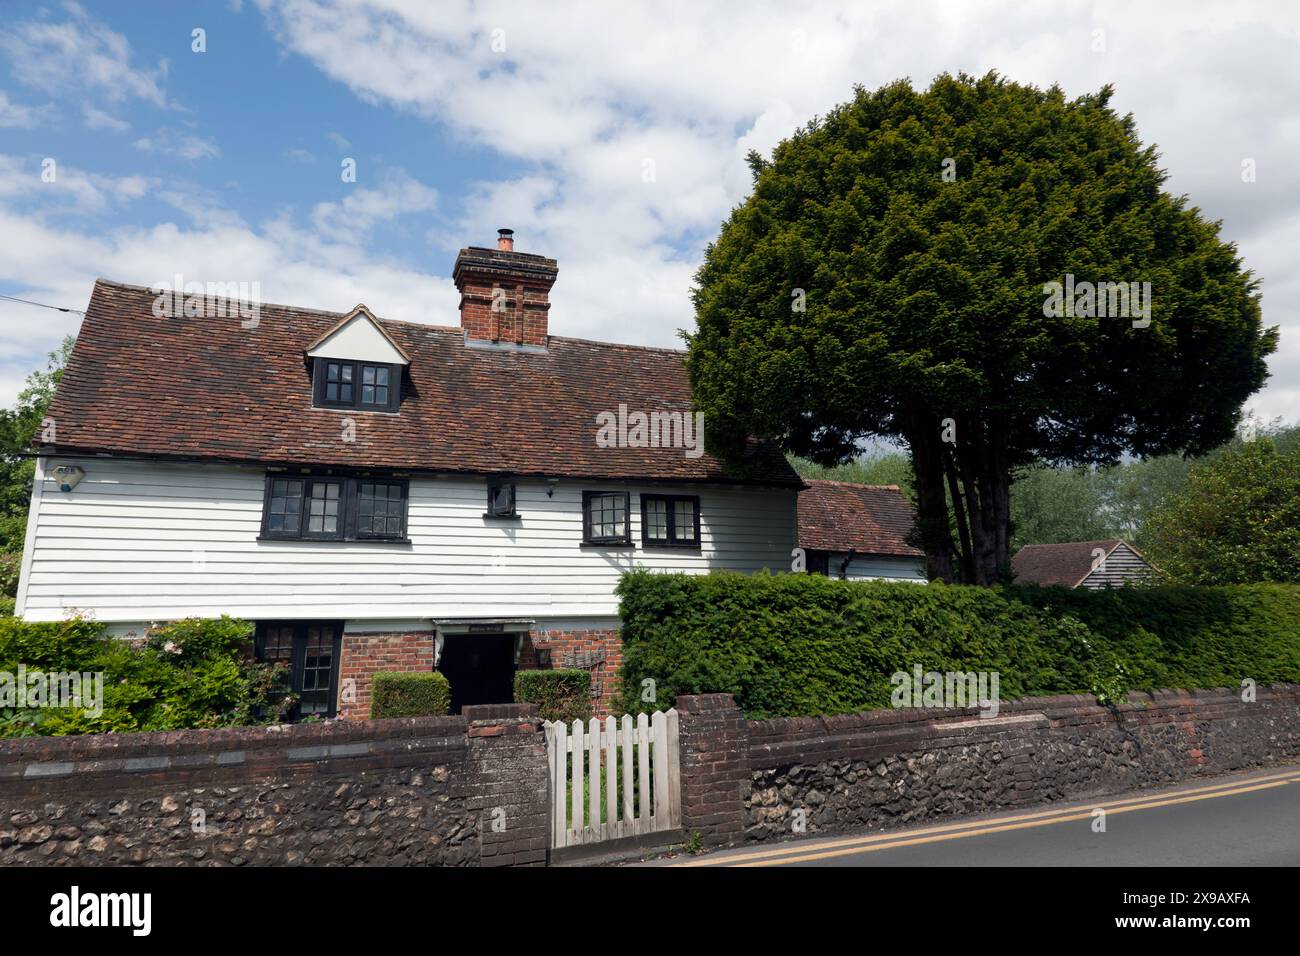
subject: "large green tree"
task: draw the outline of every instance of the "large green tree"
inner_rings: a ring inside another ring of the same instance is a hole
[[[1276,329],[1263,329],[1256,284],[1231,245],[1184,198],[1166,194],[1155,148],[1141,144],[1132,118],[1109,108],[1110,88],[1069,101],[1061,91],[1015,84],[991,74],[981,78],[941,75],[926,92],[901,81],[854,98],[780,143],[769,160],[751,153],[754,193],[732,213],[699,269],[694,297],[698,330],[688,336],[690,373],[712,451],[734,456],[750,434],[775,439],[788,451],[828,465],[849,458],[865,437],[906,442],[915,474],[920,533],[935,577],[989,584],[1009,565],[1011,475],[1032,463],[1110,464],[1125,454],[1202,453],[1231,438],[1244,400],[1266,380],[1265,357],[1276,348]],[[1045,285],[1068,277],[1080,282],[1150,282],[1150,318],[1088,317],[1047,313]]]
[[[25,534],[34,470],[32,439],[37,435],[73,345],[74,337],[67,337],[57,351],[49,353],[46,368],[31,372],[12,409],[0,409],[0,593],[11,596],[15,594]]]
[[[1146,527],[1147,555],[1160,571],[1179,582],[1210,585],[1267,582],[1300,583],[1300,446],[1280,452],[1272,438],[1262,437],[1230,448],[1214,460],[1193,468],[1185,487],[1149,516]]]

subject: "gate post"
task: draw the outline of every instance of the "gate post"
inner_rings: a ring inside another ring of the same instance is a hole
[[[484,867],[523,865],[546,865],[549,841],[548,768],[545,745],[537,704],[502,704],[498,705],[469,705],[462,709],[467,722],[468,746],[466,761],[469,808],[477,813],[480,841],[480,865]]]
[[[748,754],[749,738],[747,724],[731,694],[677,696],[674,706],[679,716],[682,827],[689,838],[698,833],[707,847],[723,846],[743,840],[745,821],[745,797],[750,781]]]

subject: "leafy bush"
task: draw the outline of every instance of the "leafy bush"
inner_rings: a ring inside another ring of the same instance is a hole
[[[451,691],[447,678],[438,671],[424,672],[378,672],[373,676],[371,718],[385,718],[446,715],[450,710]]]
[[[1236,686],[1247,676],[1259,682],[1300,681],[1300,588],[1277,586],[1229,588],[1146,588],[1099,592],[1023,587],[992,588],[887,582],[845,582],[814,575],[677,575],[635,571],[624,576],[619,588],[623,621],[622,706],[629,711],[662,709],[681,693],[731,692],[749,717],[844,713],[890,705],[891,675],[899,671],[998,672],[1001,699],[1060,693],[1092,693],[1105,702],[1120,700],[1129,688]],[[643,681],[654,681],[654,701],[643,702]]]
[[[0,671],[16,675],[21,664],[29,674],[34,671],[102,674],[103,706],[97,715],[86,707],[0,708],[0,736],[57,735],[108,732],[148,731],[270,723],[282,720],[297,701],[287,691],[287,670],[281,665],[257,663],[249,655],[252,625],[223,615],[221,619],[179,621],[153,629],[141,644],[104,636],[102,625],[81,618],[52,623],[34,623],[11,617],[0,618]]]
[[[0,617],[9,617],[13,615],[15,608],[15,599],[9,595],[0,594]]]
[[[1186,584],[1219,585],[1263,582],[1300,583],[1300,446],[1280,454],[1272,439],[1263,437],[1227,450],[1220,458],[1194,468],[1185,487],[1150,515],[1144,531],[1149,539],[1148,556],[1170,579]]]
[[[551,670],[526,670],[516,672],[514,680],[514,698],[517,703],[534,703],[538,705],[540,714],[544,720],[571,723],[575,720],[588,721],[592,715],[590,691],[591,685],[590,671],[576,669],[555,669]]]

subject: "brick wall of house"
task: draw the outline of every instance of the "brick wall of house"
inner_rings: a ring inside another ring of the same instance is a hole
[[[343,634],[339,670],[337,714],[347,718],[367,718],[370,714],[373,675],[380,671],[409,672],[426,672],[432,670],[434,659],[434,633],[422,632],[387,634]]]
[[[425,672],[433,670],[435,637],[432,631],[388,634],[343,634],[338,687],[337,714],[346,718],[368,718],[370,714],[373,675],[378,671]],[[591,671],[593,692],[593,715],[603,717],[613,713],[618,687],[617,672],[622,662],[622,643],[618,629],[540,629],[530,633],[525,640],[518,665],[520,670],[537,669],[541,666],[538,650],[550,653],[549,669],[575,668]]]
[[[618,629],[591,629],[571,630],[539,629],[530,633],[524,645],[519,664],[520,670],[540,668],[539,651],[549,651],[549,669],[575,668],[590,671],[592,678],[593,702],[593,715],[600,717],[622,714],[620,709],[617,714],[616,700],[619,689],[617,674],[622,662],[622,639]]]

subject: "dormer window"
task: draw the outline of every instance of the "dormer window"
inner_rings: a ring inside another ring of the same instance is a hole
[[[316,358],[315,363],[315,405],[323,407],[392,412],[397,411],[400,388],[401,366],[341,360],[329,358]]]
[[[307,356],[312,362],[313,406],[325,408],[397,413],[400,405],[403,369],[411,363],[409,357],[364,305],[360,305],[307,348]]]

